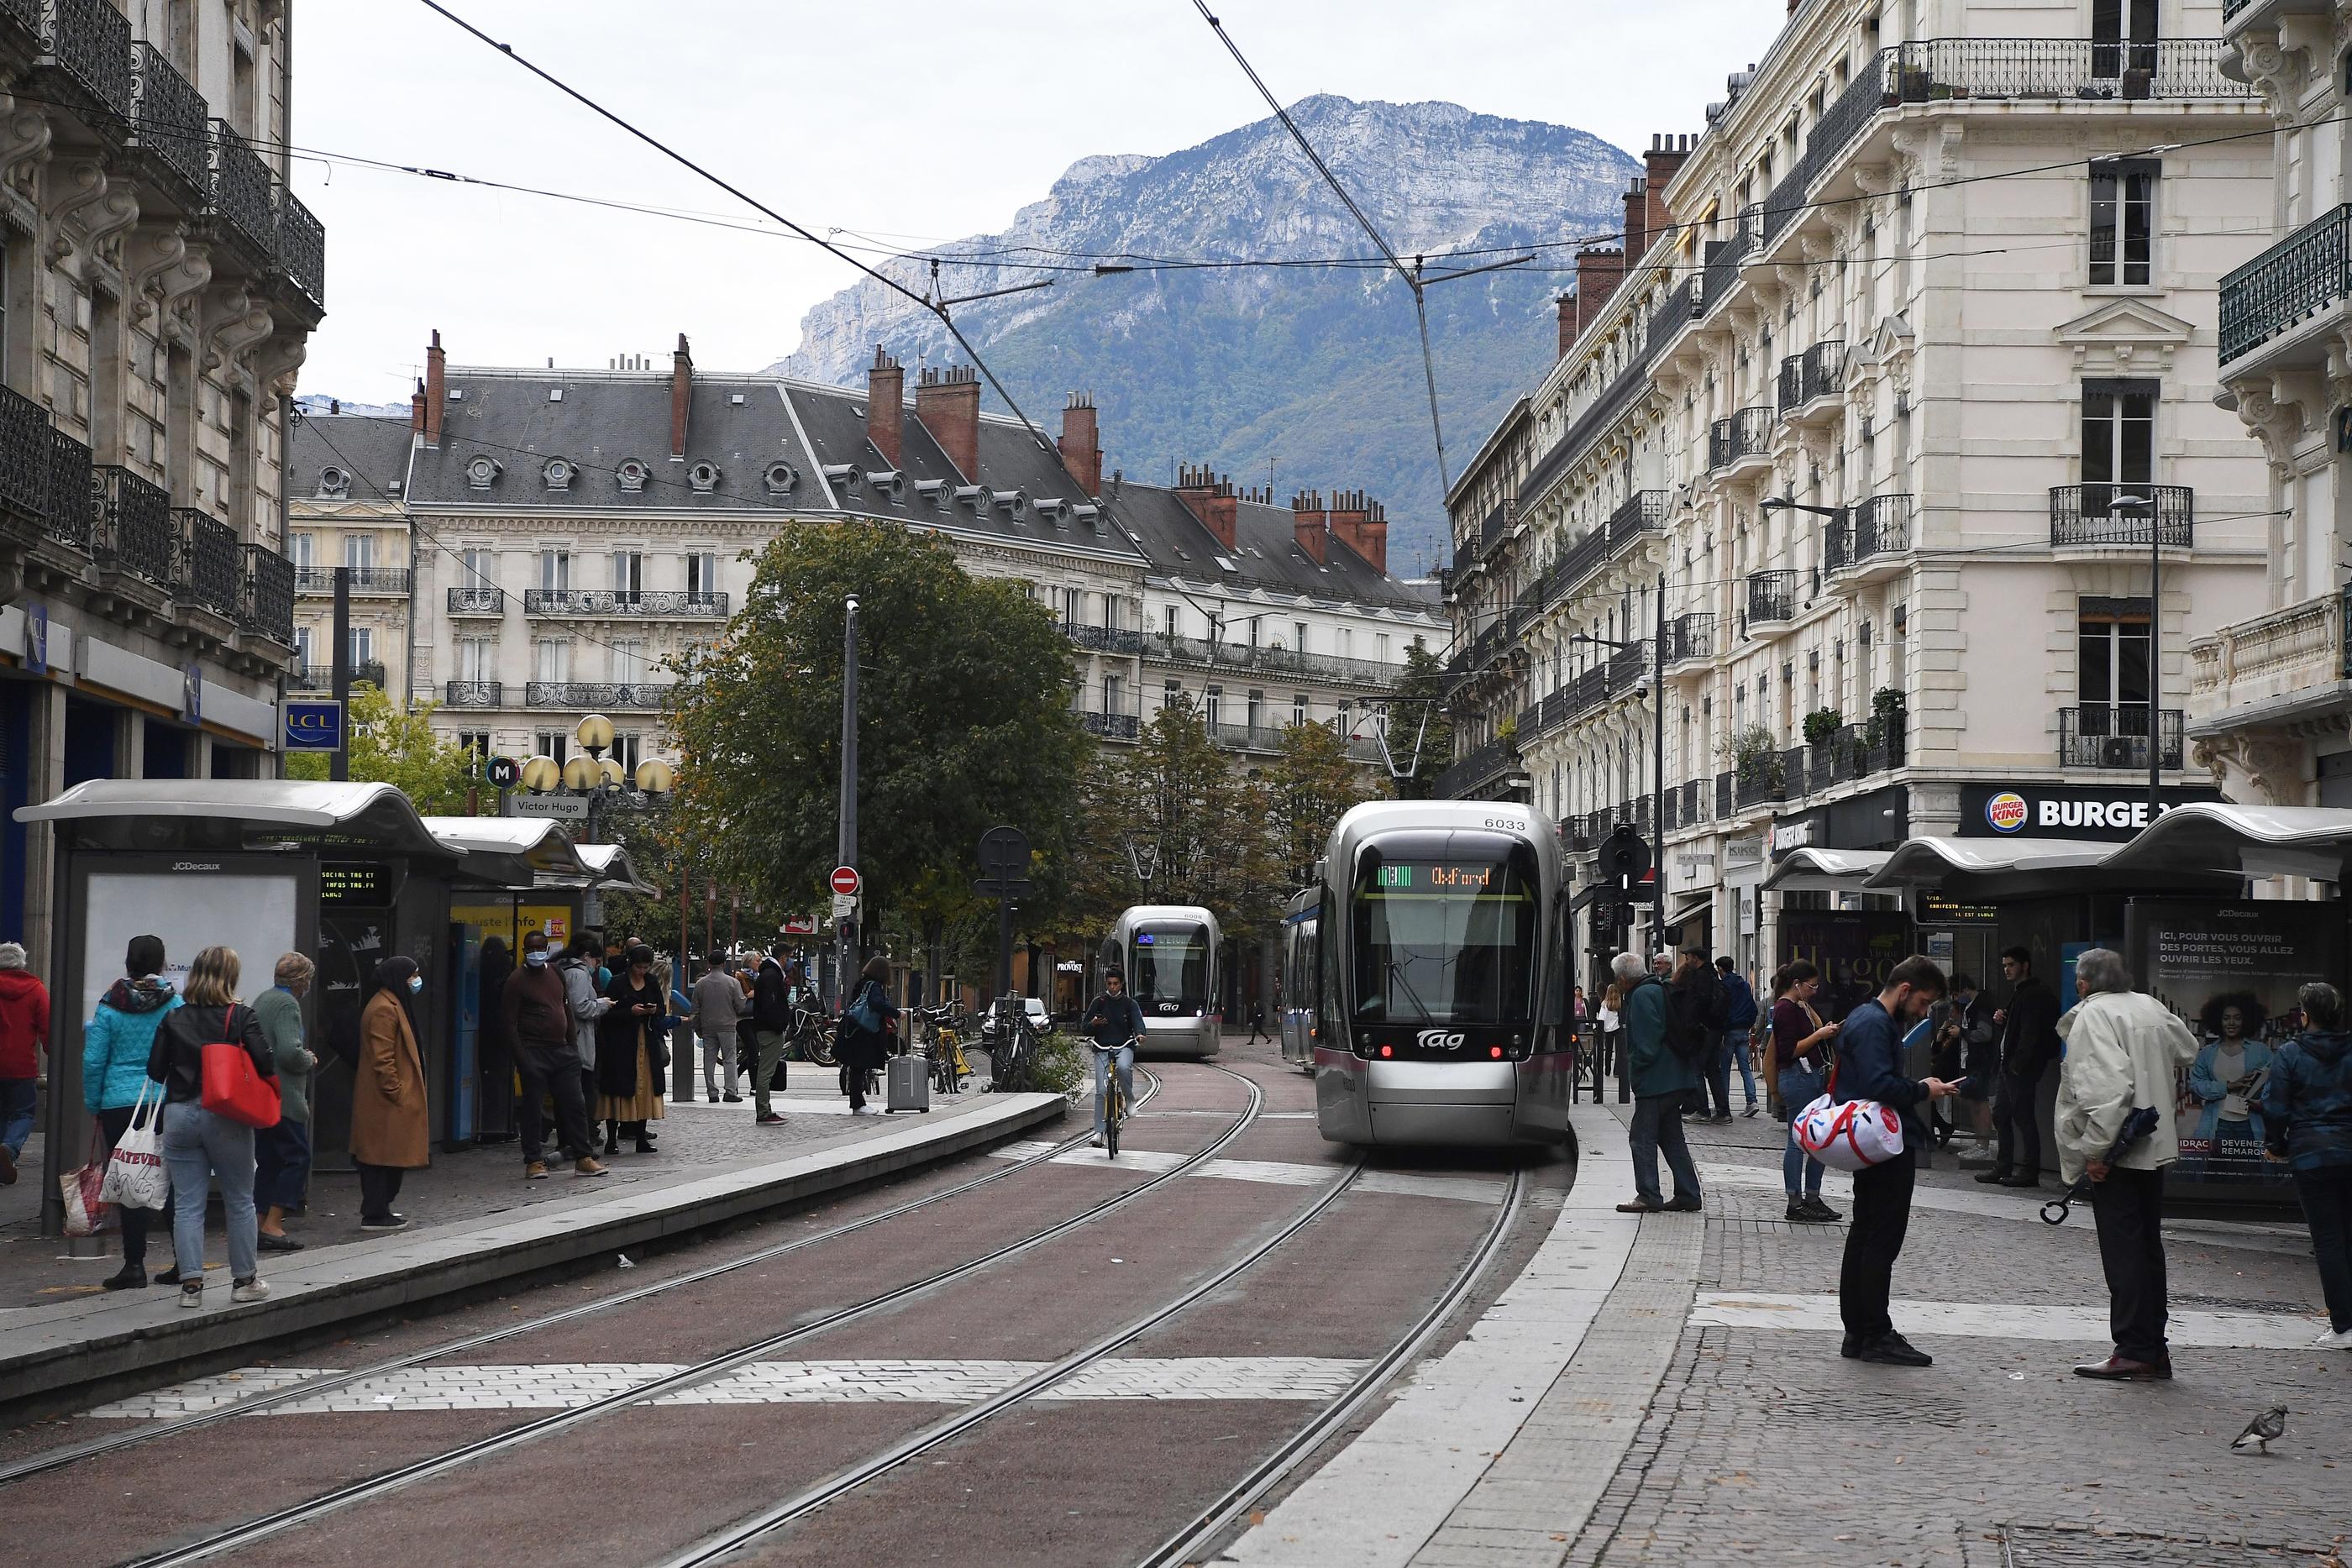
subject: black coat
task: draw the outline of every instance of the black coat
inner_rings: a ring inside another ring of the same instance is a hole
[[[2038,1082],[2051,1062],[2059,1057],[2062,1044],[2055,1027],[2063,1010],[2054,989],[2031,974],[2014,987],[2004,1009],[2001,1057],[2003,1071],[2032,1082]]]
[[[790,987],[782,967],[772,957],[761,962],[756,972],[750,1015],[755,1030],[782,1034],[790,1032],[793,1022],[790,997]]]
[[[637,1065],[640,1043],[651,1044],[645,1031],[657,1029],[667,1006],[662,988],[649,973],[643,988],[633,987],[625,969],[614,977],[604,994],[615,1004],[596,1023],[596,1078],[598,1093],[624,1100],[637,1093]],[[657,1010],[649,1017],[640,1017],[629,1010],[638,1004],[652,1004]]]
[[[897,1019],[899,1011],[889,1002],[882,982],[870,979],[862,981],[848,1007],[845,1007],[836,1032],[835,1058],[843,1067],[871,1071],[881,1068],[888,1058],[889,1034],[862,1030],[850,1019],[850,1011],[861,998],[870,998],[875,1009],[886,1021]]]
[[[504,951],[482,958],[478,978],[478,1010],[480,1043],[485,1047],[510,1051],[515,1041],[508,1028],[503,1003],[505,987],[516,970],[516,960]]]
[[[263,1079],[276,1079],[276,1058],[253,1009],[240,1002],[234,1007],[236,1035],[227,1033],[227,1016],[233,1009],[219,1006],[187,1005],[165,1013],[151,1044],[147,1076],[164,1086],[166,1103],[176,1103],[202,1100],[202,1056],[205,1045],[233,1041],[244,1047]]]

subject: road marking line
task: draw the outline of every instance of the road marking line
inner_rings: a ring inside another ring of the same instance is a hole
[[[1499,1203],[1508,1185],[1504,1180],[1482,1176],[1444,1176],[1373,1170],[1358,1177],[1357,1191],[1489,1203]],[[1341,1176],[1342,1166],[1223,1158],[1211,1160],[1191,1173],[1202,1177],[1298,1186],[1320,1186]],[[1127,1149],[1113,1162],[1104,1150],[1084,1147],[1056,1155],[1048,1163],[1160,1174],[1178,1167],[1187,1156],[1164,1152]],[[990,1151],[995,1158],[1025,1159],[1049,1152],[1058,1145],[1039,1142],[1015,1142]]]
[[[1907,1335],[2082,1343],[2094,1345],[2110,1343],[2106,1307],[1896,1301],[1891,1305],[1898,1325]],[[2286,1313],[2243,1312],[2175,1309],[2168,1315],[2167,1339],[2176,1348],[2306,1350],[2321,1326],[2318,1319]],[[1699,1291],[1688,1320],[1693,1325],[1825,1333],[1843,1332],[1835,1294],[1791,1294],[1738,1291]]]

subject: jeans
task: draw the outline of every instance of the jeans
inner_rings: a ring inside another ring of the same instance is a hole
[[[122,1256],[125,1265],[143,1265],[153,1210],[118,1206],[116,1211],[121,1222]],[[135,1109],[134,1105],[101,1109],[96,1116],[110,1151],[127,1132]],[[162,1213],[162,1226],[168,1234],[173,1227],[173,1205],[168,1194]],[[151,1115],[160,1118],[163,1109],[150,1099]]]
[[[523,1086],[519,1110],[520,1151],[525,1166],[545,1162],[543,1099],[553,1100],[557,1141],[563,1157],[574,1161],[589,1156],[593,1139],[583,1097],[583,1082],[570,1047],[536,1046],[526,1043],[516,1051],[516,1064]]]
[[[1824,1092],[1822,1076],[1802,1066],[1791,1066],[1781,1069],[1778,1077],[1778,1090],[1790,1120],[1782,1163],[1785,1192],[1792,1202],[1802,1197],[1818,1198],[1826,1169],[1822,1163],[1807,1155],[1797,1139],[1793,1124],[1797,1116]]]
[[[2042,1147],[2036,1109],[2038,1082],[2003,1071],[1998,1077],[1993,1113],[1997,1136],[1996,1170],[2002,1175],[2014,1174],[2039,1179],[2042,1170]]]
[[[396,1200],[404,1177],[404,1167],[374,1165],[354,1160],[361,1186],[362,1224],[383,1222],[393,1218],[392,1203]]]
[[[734,1096],[740,1095],[740,1079],[736,1058],[736,1040],[731,1031],[724,1036],[703,1035],[699,1037],[702,1074],[707,1093],[719,1093],[718,1070],[723,1063],[726,1095]]]
[[[37,1080],[33,1078],[0,1079],[0,1145],[4,1145],[12,1162],[22,1151],[35,1124]]]
[[[310,1130],[305,1123],[282,1120],[272,1127],[255,1131],[256,1166],[255,1200],[257,1208],[295,1209],[302,1206],[312,1163]]]
[[[1727,1118],[1730,1114],[1728,1087],[1731,1059],[1729,1038],[1727,1034],[1709,1034],[1705,1059],[1706,1066],[1705,1086],[1710,1092],[1714,1113]]]
[[[1743,1030],[1735,1031],[1729,1036],[1732,1060],[1738,1067],[1742,1080],[1745,1107],[1752,1111],[1758,1104],[1757,1083],[1752,1059],[1751,1040],[1748,1032]]]
[[[1853,1206],[1840,1277],[1841,1314],[1846,1334],[1865,1343],[1893,1331],[1889,1309],[1893,1268],[1906,1239],[1916,1179],[1916,1150],[1907,1144],[1902,1154],[1854,1174]]]
[[[2161,1169],[2147,1170],[2114,1166],[2105,1180],[2091,1184],[2091,1193],[2102,1267],[2110,1294],[2111,1335],[2118,1354],[2126,1359],[2160,1364],[2168,1361],[2166,1261],[2161,1233],[2163,1174]]]
[[[755,1030],[757,1054],[753,1069],[753,1090],[757,1114],[764,1116],[772,1113],[771,1085],[777,1062],[781,1060],[786,1039],[782,1031]]]
[[[2294,1172],[2294,1178],[2314,1239],[2324,1297],[2334,1332],[2352,1332],[2352,1166],[2338,1166]]]
[[[1684,1134],[1681,1121],[1685,1096],[1679,1092],[1669,1094],[1637,1097],[1629,1139],[1638,1198],[1653,1208],[1663,1203],[1657,1170],[1657,1156],[1662,1147],[1674,1179],[1675,1201],[1699,1202],[1701,1186]]]
[[[1133,1106],[1132,1090],[1133,1048],[1122,1046],[1109,1052],[1089,1047],[1089,1053],[1093,1060],[1094,1134],[1099,1139],[1106,1132],[1109,1072],[1115,1061],[1120,1092],[1129,1110]]]
[[[162,1147],[173,1195],[173,1232],[184,1283],[202,1283],[207,1186],[215,1178],[222,1191],[232,1280],[255,1279],[257,1270],[257,1221],[254,1202],[254,1129],[206,1111],[198,1102],[187,1101],[167,1105],[163,1123]]]

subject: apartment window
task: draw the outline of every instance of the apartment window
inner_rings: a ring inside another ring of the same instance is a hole
[[[1335,731],[1343,737],[1352,737],[1353,732],[1352,716],[1349,705],[1342,700],[1335,707]]]
[[[717,553],[713,552],[689,552],[686,557],[686,588],[688,594],[708,595],[720,591]]]
[[[1308,623],[1304,622],[1295,622],[1294,626],[1294,650],[1303,654],[1308,652]]]
[[[371,570],[376,563],[376,538],[371,534],[347,534],[343,539],[343,564],[356,571]]]
[[[613,745],[605,755],[620,765],[625,776],[633,777],[642,758],[642,735],[638,732],[615,731]]]
[[[353,627],[350,632],[350,658],[354,666],[370,663],[373,658],[373,634],[372,627]]]
[[[1344,658],[1353,656],[1353,630],[1342,627],[1338,633],[1339,654]]]
[[[292,565],[299,571],[307,571],[312,568],[315,560],[315,536],[308,532],[297,532],[290,537],[289,553]]]
[[[1391,663],[1391,638],[1389,633],[1382,632],[1375,634],[1376,659],[1383,664]]]
[[[1183,691],[1181,682],[1171,680],[1164,683],[1163,689],[1162,705],[1163,708],[1174,708],[1180,706],[1183,700]]]
[[[1063,626],[1066,632],[1083,623],[1084,591],[1077,589],[1065,589],[1063,592],[1061,612]]]
[[[487,546],[468,546],[461,553],[461,560],[467,580],[466,587],[491,587],[496,580],[495,552]]]
[[[1103,624],[1107,630],[1114,632],[1118,631],[1120,619],[1119,612],[1120,601],[1115,593],[1107,592],[1102,595],[1103,606]]]
[[[535,643],[534,679],[543,684],[562,684],[570,681],[570,642],[565,639],[541,639]]]
[[[1246,695],[1245,723],[1248,729],[1254,734],[1261,728],[1264,717],[1264,693],[1260,690],[1249,690]]]
[[[2132,73],[2147,73],[2137,79],[2145,82],[2153,76],[2157,65],[2158,0],[2092,0],[2092,77],[2100,79],[2126,78],[2123,96],[2145,96],[2145,89],[2134,94]]]
[[[635,550],[615,550],[612,556],[612,585],[615,592],[633,599],[643,591],[643,555]]]
[[[2157,184],[2160,164],[2155,160],[2128,160],[2094,166],[2090,178],[2089,284],[2094,286],[2146,285],[2151,282],[2152,240]]]
[[[1221,643],[1223,639],[1223,622],[1220,615],[1213,612],[1206,615],[1207,637],[1213,647]]]
[[[456,744],[474,759],[471,771],[478,775],[486,759],[493,754],[491,734],[486,731],[460,731],[455,737]]]
[[[572,557],[567,548],[543,548],[540,552],[539,586],[543,590],[568,590],[571,586]]]
[[[1179,625],[1180,609],[1174,605],[1168,605],[1164,611],[1164,635],[1172,642],[1180,635]]]
[[[457,640],[457,679],[468,683],[480,683],[494,679],[496,670],[493,641],[485,637],[461,637]]]
[[[2106,517],[2118,496],[2148,497],[2154,481],[2153,420],[2160,385],[2153,381],[2115,381],[2084,382],[2082,397],[2082,444],[2083,512],[2085,517]]]
[[[1116,715],[1123,713],[1123,682],[1121,677],[1117,675],[1105,675],[1102,691],[1103,710],[1106,714]]]
[[[312,626],[296,626],[294,633],[295,665],[299,669],[307,670],[314,666],[312,653],[314,632]]]
[[[2078,700],[2086,706],[2108,708],[2116,705],[2147,706],[2149,688],[2149,602],[2144,599],[2085,598],[2078,601]]]
[[[534,738],[534,755],[548,757],[560,766],[567,760],[570,735],[567,730],[537,730]]]
[[[641,640],[624,639],[614,643],[610,650],[611,678],[614,684],[632,685],[640,683],[646,679],[645,643]]]
[[[1294,727],[1304,727],[1308,721],[1308,696],[1305,694],[1294,694],[1292,706],[1291,722]]]
[[[1210,685],[1206,690],[1203,710],[1204,722],[1213,728],[1220,722],[1223,692],[1221,686]]]

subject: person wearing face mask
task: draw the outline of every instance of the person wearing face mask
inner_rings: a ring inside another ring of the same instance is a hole
[[[660,1024],[666,1011],[665,988],[652,975],[655,956],[649,946],[638,943],[625,951],[623,971],[614,977],[604,998],[610,1005],[596,1024],[597,1118],[607,1124],[607,1151],[616,1150],[623,1136],[631,1138],[635,1153],[647,1155],[656,1151],[648,1123],[667,1115],[663,1093]]]
[[[429,1165],[429,1115],[422,1064],[410,1009],[424,983],[414,960],[397,954],[383,960],[377,969],[378,987],[363,1009],[352,1092],[350,1146],[362,1190],[361,1229],[366,1233],[403,1229],[408,1222],[393,1209],[406,1170]]]
[[[500,997],[521,1086],[518,1117],[525,1180],[545,1180],[550,1176],[543,1145],[543,1101],[552,1098],[561,1156],[572,1162],[574,1176],[590,1177],[607,1176],[610,1169],[592,1156],[593,1135],[589,1124],[565,982],[544,930],[533,930],[523,937],[521,967],[508,980]]]

